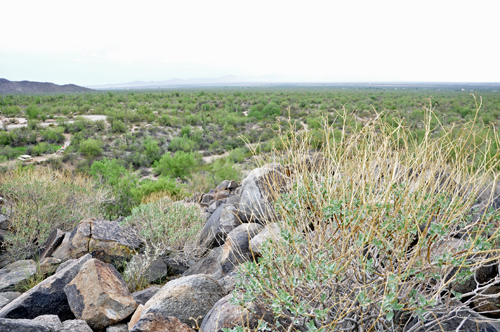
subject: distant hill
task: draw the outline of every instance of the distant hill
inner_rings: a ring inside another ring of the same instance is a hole
[[[22,81],[10,81],[6,79],[0,78],[0,94],[6,94],[29,93],[57,93],[80,92],[90,92],[95,90],[71,84],[59,85],[52,83],[44,82]]]

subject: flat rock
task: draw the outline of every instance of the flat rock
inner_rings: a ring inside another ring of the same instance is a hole
[[[32,319],[38,316],[50,314],[57,315],[63,321],[70,319],[74,319],[74,316],[70,309],[66,295],[64,292],[64,287],[73,280],[78,273],[82,265],[92,257],[89,254],[82,257],[34,287],[11,302],[0,310],[0,318],[25,318]]]
[[[250,240],[259,233],[263,226],[257,223],[241,224],[228,234],[226,241],[224,245],[220,262],[223,275],[226,275],[235,269],[240,264],[254,259],[254,255],[250,249]]]
[[[0,331],[5,332],[56,332],[52,329],[52,325],[28,319],[14,319],[0,318]]]
[[[132,296],[136,302],[143,305],[161,289],[158,287],[153,286],[143,290],[132,293]]]
[[[93,332],[92,330],[85,321],[81,320],[67,320],[62,323],[63,325],[62,330],[59,332]]]
[[[62,325],[61,321],[57,315],[43,315],[35,318],[33,321],[43,323],[51,327],[53,331],[59,331],[62,329]]]
[[[141,323],[141,320],[149,313],[154,313],[166,317],[171,316],[176,317],[185,324],[192,326],[195,322],[191,318],[197,319],[201,321],[205,315],[213,306],[217,301],[225,295],[223,288],[214,278],[207,275],[200,274],[180,278],[173,280],[168,283],[154,296],[144,305],[141,316],[137,324]]]
[[[96,259],[91,259],[84,263],[79,272],[75,277],[64,289],[68,299],[69,305],[76,318],[85,320],[92,329],[97,330],[101,330],[107,327],[115,324],[131,315],[135,311],[137,304],[130,293],[126,284],[122,277],[112,265],[104,263]]]
[[[0,292],[14,290],[15,286],[24,281],[28,279],[35,274],[37,269],[36,262],[32,260],[22,260],[9,264],[0,270]]]
[[[196,332],[176,317],[168,316],[164,316],[158,313],[154,312],[149,312],[136,323],[130,331],[131,332],[155,332],[159,331],[164,332]]]

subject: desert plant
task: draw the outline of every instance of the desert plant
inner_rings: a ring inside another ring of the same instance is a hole
[[[425,134],[423,140],[417,140],[401,123],[395,128],[380,116],[363,126],[345,124],[339,138],[325,119],[322,124],[322,145],[311,157],[311,147],[318,146],[311,132],[304,131],[281,134],[283,150],[273,152],[271,159],[262,159],[261,163],[277,162],[286,164],[290,181],[289,186],[277,188],[268,182],[277,218],[268,222],[277,222],[277,236],[266,241],[261,250],[262,257],[256,262],[245,263],[240,268],[237,290],[244,295],[233,297],[234,303],[249,308],[252,303],[273,313],[272,330],[283,328],[288,331],[299,329],[303,331],[392,331],[403,330],[407,322],[416,319],[426,323],[426,328],[439,327],[439,322],[452,316],[437,314],[457,310],[451,303],[460,300],[471,306],[489,286],[498,282],[498,277],[466,294],[455,291],[456,286],[473,277],[475,271],[500,258],[500,235],[496,226],[500,219],[499,212],[486,212],[496,192],[489,182],[497,180],[498,154],[491,158],[487,153],[491,141],[478,145],[470,143],[478,128],[474,122],[457,137],[451,138],[451,132],[442,127],[444,135],[432,137],[431,109],[424,120]],[[486,196],[482,210],[470,209]],[[339,115],[347,119],[345,111]],[[242,326],[231,330],[240,331]]]
[[[11,216],[10,220],[12,231],[6,239],[8,253],[15,259],[21,259],[33,256],[40,250],[50,232],[56,228],[66,231],[72,230],[76,224],[84,218],[101,216],[104,212],[104,205],[109,199],[109,192],[102,189],[96,189],[94,181],[86,176],[53,170],[49,168],[20,167],[0,175],[0,192],[6,201],[7,207]]]
[[[122,224],[132,227],[145,244],[144,255],[145,259],[142,262],[135,270],[130,272],[125,278],[131,290],[135,290],[140,284],[145,271],[148,269],[152,261],[163,255],[170,255],[172,259],[185,260],[189,260],[197,257],[202,252],[197,248],[196,235],[203,225],[203,221],[200,208],[195,204],[188,204],[180,202],[174,203],[171,199],[167,197],[151,203],[140,205],[132,209],[132,213],[130,217],[125,218]]]

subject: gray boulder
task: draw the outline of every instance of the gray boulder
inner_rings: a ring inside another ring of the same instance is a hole
[[[52,325],[42,322],[40,322],[28,319],[14,319],[0,318],[0,331],[5,332],[57,332],[60,330],[53,330]]]
[[[59,332],[93,332],[92,330],[85,321],[81,320],[67,320],[62,323],[63,325],[62,330]]]
[[[214,305],[217,301],[225,295],[224,291],[221,285],[212,277],[200,274],[191,276],[183,277],[173,280],[168,283],[154,296],[145,304],[137,324],[141,323],[141,320],[146,319],[147,313],[154,313],[166,317],[171,316],[175,317],[188,326],[192,326],[195,322],[191,318],[197,319],[201,321],[205,315]]]
[[[60,262],[65,262],[71,259],[71,232],[66,232],[63,237],[62,241],[59,245],[54,251],[51,255],[54,258],[59,259],[62,261]]]
[[[281,194],[288,191],[288,187],[290,182],[290,178],[280,172],[281,168],[271,164],[252,170],[243,181],[239,190],[240,195],[239,212],[239,217],[242,222],[258,222],[262,224],[275,221],[277,217],[274,212],[273,203],[275,199],[273,193]]]
[[[110,326],[106,328],[106,332],[129,332],[128,328],[126,324],[118,324],[116,325]]]
[[[220,262],[222,255],[222,251],[223,251],[222,247],[216,247],[210,251],[208,255],[196,263],[183,273],[183,276],[187,276],[201,274],[205,274],[210,275],[217,279],[222,278],[222,268]]]
[[[132,296],[136,302],[143,305],[157,293],[160,289],[161,288],[153,286],[143,290],[132,293]]]
[[[66,295],[64,292],[64,287],[73,280],[78,273],[82,265],[92,257],[88,254],[79,259],[37,285],[8,304],[0,310],[0,318],[23,318],[32,319],[38,316],[50,314],[57,315],[62,321],[75,318],[70,309]]]
[[[257,255],[261,255],[261,248],[264,242],[269,238],[273,241],[279,241],[281,238],[280,233],[280,229],[277,223],[273,223],[266,225],[264,229],[259,232],[256,236],[251,239],[250,243],[250,247],[253,253]]]
[[[28,279],[35,274],[37,269],[36,262],[32,260],[22,260],[10,264],[6,266],[0,270],[0,292],[14,290],[15,286],[24,281]]]
[[[207,221],[200,233],[199,240],[200,245],[207,248],[212,248],[220,246],[224,244],[227,234],[240,225],[242,224],[237,215],[238,213],[237,208],[232,204],[221,204],[214,212]]]
[[[47,325],[51,327],[53,331],[59,331],[62,329],[62,325],[61,321],[57,315],[43,315],[35,318],[33,321],[42,323]]]
[[[263,226],[254,222],[249,224],[242,224],[228,234],[228,236],[224,245],[220,262],[223,275],[226,275],[235,269],[240,264],[254,259],[254,255],[251,251],[250,246],[250,240],[260,232]]]
[[[165,263],[161,258],[154,259],[150,256],[146,256],[145,254],[138,254],[133,256],[129,263],[127,264],[124,275],[127,276],[131,276],[141,274],[149,284],[160,280],[168,275],[168,267]]]
[[[51,256],[57,248],[62,242],[65,236],[65,232],[59,229],[55,229],[50,233],[48,238],[43,246],[44,250],[40,253],[39,258],[40,261],[42,261],[46,258],[51,257]]]

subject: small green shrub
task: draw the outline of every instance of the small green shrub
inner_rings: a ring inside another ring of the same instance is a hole
[[[80,152],[84,155],[89,158],[92,158],[97,156],[101,154],[103,150],[102,147],[102,141],[95,139],[88,139],[81,141],[79,144],[79,152]]]
[[[156,173],[165,176],[173,178],[186,178],[194,168],[197,164],[196,160],[193,153],[188,153],[181,151],[177,151],[172,158],[169,153],[162,156],[159,161],[155,162],[154,167]]]

